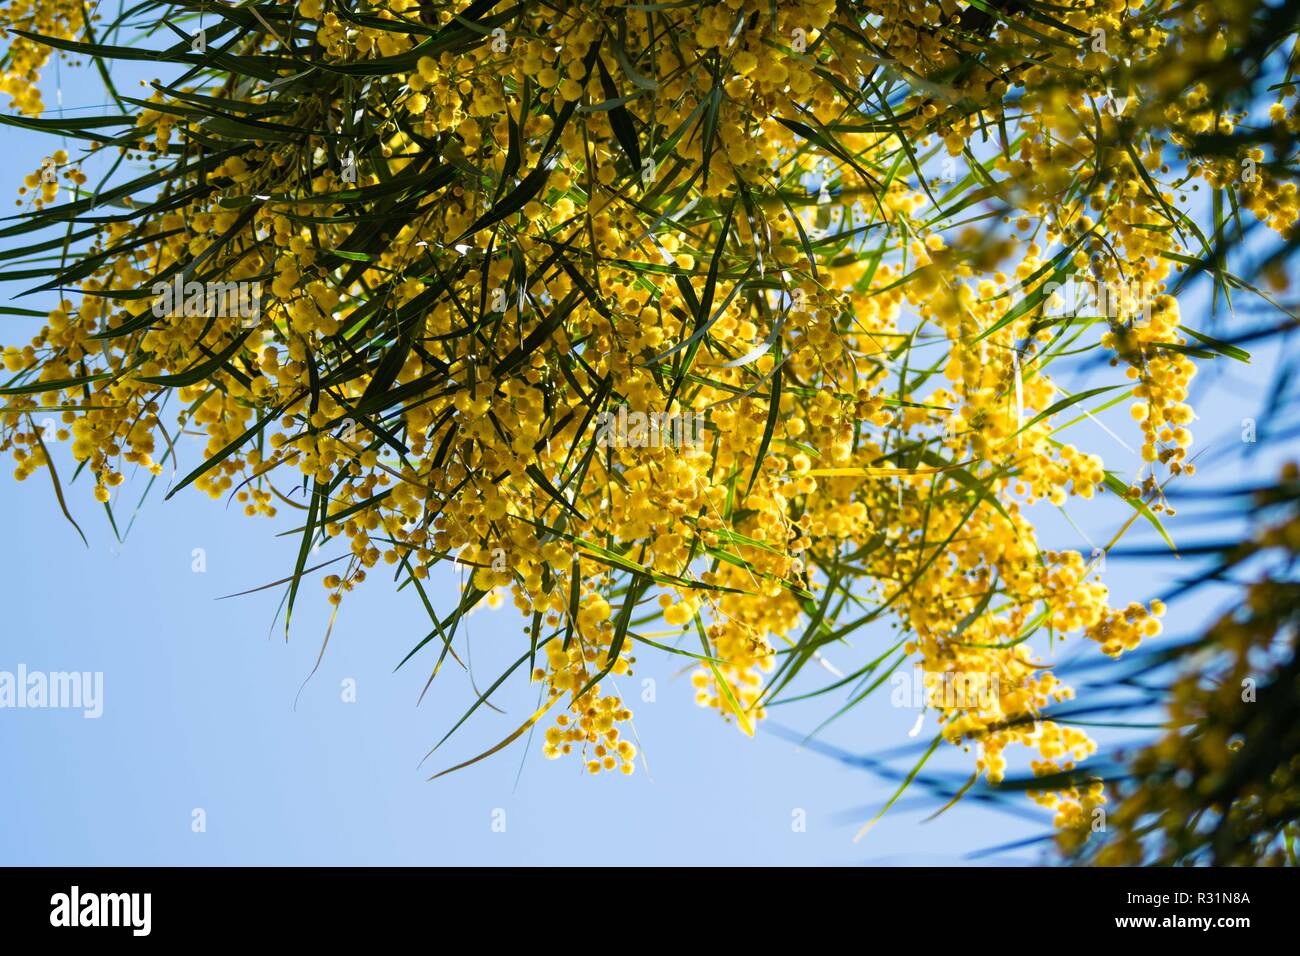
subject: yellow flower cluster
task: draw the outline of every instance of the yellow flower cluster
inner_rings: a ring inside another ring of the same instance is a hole
[[[129,158],[163,162],[203,146],[192,190],[140,222],[104,222],[94,244],[106,256],[29,345],[4,351],[5,367],[42,386],[12,395],[0,423],[22,479],[50,461],[32,418],[59,408],[77,459],[107,502],[129,463],[159,474],[174,445],[173,424],[207,438],[198,489],[270,518],[287,506],[348,547],[346,568],[323,578],[334,604],[382,560],[419,588],[435,563],[452,558],[474,569],[461,604],[508,590],[528,625],[532,675],[561,710],[544,737],[547,757],[579,752],[590,771],[631,770],[636,750],[620,730],[632,713],[612,687],[639,649],[697,635],[695,698],[749,730],[796,672],[875,620],[900,629],[897,645],[931,671],[993,678],[999,691],[988,706],[935,700],[948,741],[975,748],[978,771],[1000,780],[1012,742],[1037,750],[1042,773],[1070,766],[1093,746],[1083,733],[1038,718],[1044,708],[1070,696],[1026,642],[1037,631],[1086,633],[1114,654],[1159,629],[1145,609],[1116,610],[1080,555],[1041,553],[1024,505],[1092,497],[1107,479],[1100,455],[1055,440],[1063,394],[1046,369],[1081,333],[1045,312],[1046,281],[1076,274],[1155,290],[1152,302],[1122,301],[1097,340],[1127,366],[1148,468],[1190,473],[1187,392],[1194,369],[1166,282],[1181,247],[1159,217],[1170,197],[1152,191],[1162,143],[1126,149],[1114,114],[1087,108],[1097,90],[1063,87],[1059,77],[1102,66],[1092,47],[1019,13],[1010,20],[1062,41],[1026,56],[1021,31],[950,3],[725,0],[696,6],[523,8],[473,27],[415,0],[389,0],[359,18],[320,0],[299,0],[296,10],[336,78],[286,100],[252,77],[151,95]],[[957,214],[936,218],[928,184],[907,182],[908,154],[933,148],[977,166],[986,197],[1005,202],[1007,230],[952,232]],[[269,293],[251,324],[156,309],[141,289],[196,263],[221,282],[262,282]],[[697,444],[596,442],[593,417],[618,407],[637,414],[707,417]],[[1163,31],[1125,27],[1123,0],[1072,0],[1056,7],[1071,30],[1109,29],[1115,58],[1159,49]],[[863,122],[852,94],[882,61],[922,78],[886,121]],[[978,161],[970,146],[1013,87],[1022,95],[997,154]],[[37,53],[15,41],[4,88],[29,112]],[[1295,188],[1260,186],[1255,198],[1273,224],[1292,228]],[[1067,824],[1100,799],[1089,791],[1045,794]],[[243,116],[203,126],[189,106],[243,100]],[[80,29],[72,14],[31,14],[45,33]],[[832,204],[799,184],[808,175],[836,185]],[[976,71],[959,68],[990,30],[994,38]]]
[[[41,73],[51,54],[51,47],[11,32],[17,30],[63,40],[76,38],[83,31],[85,7],[81,0],[10,0],[0,14],[0,39],[6,46],[3,71],[0,75],[0,91],[8,95],[11,107],[24,116],[37,117],[43,112],[44,106],[38,85]]]

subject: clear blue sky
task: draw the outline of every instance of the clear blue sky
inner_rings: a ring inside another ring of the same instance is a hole
[[[163,502],[157,487],[120,546],[84,480],[67,490],[70,504],[91,542],[87,549],[62,517],[44,471],[21,485],[0,468],[0,513],[5,514],[5,546],[0,548],[1,670],[103,671],[105,712],[97,721],[59,710],[0,710],[0,864],[688,864],[957,863],[973,851],[1045,832],[1049,818],[1026,801],[1015,815],[967,804],[922,825],[935,803],[904,800],[859,844],[851,839],[894,787],[761,728],[752,741],[695,704],[680,660],[643,649],[636,677],[622,683],[651,772],[588,778],[576,760],[545,761],[535,740],[432,784],[427,775],[479,752],[511,732],[535,706],[536,688],[514,681],[492,698],[507,714],[481,711],[421,769],[417,763],[476,697],[465,674],[449,664],[417,708],[431,658],[420,657],[395,675],[393,667],[428,628],[414,595],[396,594],[380,572],[345,602],[320,670],[293,703],[316,658],[326,624],[324,593],[313,576],[304,589],[290,643],[272,625],[279,591],[220,601],[216,598],[282,578],[293,566],[297,539],[273,537],[295,523],[285,508],[276,523],[252,519],[194,492]],[[1264,354],[1250,367],[1232,365],[1200,406],[1196,449],[1238,441],[1239,422],[1262,402],[1275,355]],[[831,726],[820,739],[857,754],[906,745],[917,712],[890,707],[887,689]],[[519,651],[522,623],[509,606],[472,615],[470,657],[481,688]],[[1105,576],[1117,602],[1154,597],[1172,581],[1170,565],[1112,561]],[[0,197],[14,197],[20,181],[57,144],[31,133],[6,128],[7,173],[0,177]],[[1263,446],[1250,473],[1230,454],[1201,471],[1198,485],[1235,485],[1270,476],[1289,449]],[[1086,538],[1103,543],[1125,517],[1114,502],[1097,501],[1069,512]],[[1100,429],[1086,422],[1070,438],[1130,476],[1137,462]],[[104,100],[94,79],[63,67],[62,105],[82,116]],[[772,721],[802,734],[844,701],[832,696],[773,712]],[[1221,592],[1176,607],[1167,622],[1171,634],[1189,633],[1229,596]],[[1045,511],[1043,543],[1090,550],[1068,522]],[[886,635],[882,628],[826,655],[845,665],[864,660]],[[0,316],[0,344],[24,343],[33,327],[26,319]],[[132,512],[144,485],[138,478],[121,487],[114,503],[120,521]],[[441,573],[429,593],[444,609],[456,599],[455,577]],[[1120,408],[1104,417],[1134,447],[1138,434]],[[1204,297],[1185,301],[1185,322],[1205,328]],[[956,772],[969,766],[955,751],[933,763]],[[1169,525],[1176,541],[1204,537],[1176,520]],[[1109,383],[1114,371],[1072,381],[1073,388]],[[656,702],[640,701],[640,680],[657,680]],[[1097,655],[1092,643],[1074,639],[1064,654]],[[1022,849],[993,860],[1032,862],[1037,852]],[[344,679],[357,682],[357,703],[340,700]],[[206,550],[206,573],[191,570],[194,548]],[[206,813],[206,833],[192,832],[192,811]],[[65,479],[72,471],[66,449],[56,449]],[[791,828],[796,810],[806,813],[806,833]],[[4,303],[22,287],[0,281]],[[59,103],[52,80],[45,84],[47,106]],[[505,833],[491,826],[498,809],[505,811]],[[1143,529],[1132,541],[1156,540]]]

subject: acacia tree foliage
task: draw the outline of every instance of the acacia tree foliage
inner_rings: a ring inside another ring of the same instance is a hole
[[[1297,654],[1297,628],[1300,623],[1300,583],[1296,575],[1300,538],[1300,487],[1296,467],[1289,464],[1279,485],[1237,491],[1249,500],[1259,527],[1247,540],[1210,545],[1219,555],[1200,581],[1251,575],[1239,605],[1219,616],[1204,634],[1166,649],[1137,667],[1132,677],[1140,678],[1171,665],[1177,670],[1169,684],[1154,682],[1167,700],[1168,727],[1159,738],[1107,774],[1116,803],[1098,834],[1062,833],[1064,843],[1079,860],[1107,865],[1139,864],[1296,865],[1300,820],[1300,658]]]
[[[1228,330],[1182,318],[1176,294],[1200,280],[1218,304],[1248,298],[1274,308],[1297,237],[1295,3],[1059,0],[584,3],[301,0],[296,4],[149,0],[88,21],[81,0],[7,5],[3,122],[77,142],[28,176],[19,212],[0,228],[13,278],[63,297],[31,342],[6,348],[0,438],[22,479],[46,469],[62,503],[73,480],[57,471],[52,439],[70,439],[76,474],[107,507],[131,468],[243,504],[248,515],[290,519],[302,545],[285,584],[286,628],[319,551],[337,555],[322,580],[334,605],[380,568],[424,603],[432,629],[408,654],[435,675],[456,653],[460,620],[477,604],[510,595],[523,617],[517,658],[453,729],[511,678],[541,683],[541,707],[491,754],[544,720],[546,755],[579,754],[592,771],[633,768],[629,705],[612,689],[640,653],[677,653],[694,664],[697,700],[749,732],[776,701],[847,694],[847,709],[913,661],[944,678],[928,691],[945,741],[971,750],[973,775],[1001,780],[1012,743],[1036,750],[1035,774],[1065,774],[1094,748],[1083,729],[1040,717],[1072,691],[1052,675],[1052,647],[1083,634],[1116,658],[1159,630],[1160,603],[1114,608],[1089,556],[1040,550],[1027,505],[1117,495],[1131,508],[1112,545],[1139,521],[1161,530],[1168,481],[1193,481],[1188,385],[1200,362],[1245,360]],[[53,54],[96,68],[115,107],[103,115],[43,116],[36,74]],[[1142,459],[1122,475],[1070,428],[1124,402]],[[1079,826],[1105,797],[1097,781],[1071,779],[1038,793],[1064,827]],[[222,297],[160,298],[189,284],[242,283],[261,292],[254,315],[232,316]],[[111,64],[144,60],[166,73],[139,97],[113,85]],[[1114,372],[1106,386],[1069,393],[1057,374],[1103,355]],[[431,567],[449,559],[474,568],[471,584],[452,602],[428,584]],[[1269,250],[1256,269],[1237,275],[1229,253],[1250,235]],[[177,467],[177,428],[207,436],[202,461]],[[1102,305],[1059,296],[1086,283],[1106,291]],[[954,699],[948,677],[997,691]],[[682,441],[684,419],[703,421],[698,441]]]

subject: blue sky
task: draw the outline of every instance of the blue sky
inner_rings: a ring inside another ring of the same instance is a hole
[[[481,711],[421,767],[418,761],[475,699],[470,677],[449,664],[417,707],[432,658],[421,655],[395,674],[394,666],[427,631],[427,619],[414,594],[396,594],[380,572],[345,602],[318,673],[306,684],[328,623],[325,593],[314,576],[303,589],[290,642],[275,618],[279,590],[219,601],[219,597],[283,578],[292,567],[298,540],[274,535],[294,526],[294,515],[255,520],[193,491],[164,502],[157,487],[120,545],[84,480],[67,489],[70,506],[91,542],[87,549],[61,515],[44,472],[21,484],[0,468],[0,508],[7,532],[0,553],[0,600],[5,611],[0,670],[103,671],[105,713],[96,721],[62,710],[0,710],[0,864],[735,864],[958,863],[974,851],[1044,833],[1050,819],[1027,802],[1006,812],[965,804],[927,824],[934,802],[904,799],[859,843],[852,836],[894,790],[892,785],[762,727],[752,740],[695,704],[679,659],[642,650],[635,676],[621,682],[650,771],[590,778],[576,760],[545,761],[536,740],[433,783],[428,775],[480,752],[512,731],[535,707],[536,687],[511,681],[492,699],[506,714]],[[1197,450],[1239,443],[1240,419],[1257,412],[1278,355],[1265,349],[1249,368],[1220,361],[1221,378],[1198,407]],[[830,726],[818,739],[854,754],[905,746],[917,712],[891,707],[886,689]],[[468,658],[480,689],[519,651],[522,622],[508,605],[470,617]],[[1079,548],[1106,541],[1126,517],[1122,505],[1102,500],[1070,506],[1071,523],[1039,507],[1044,545]],[[1157,596],[1183,569],[1164,564],[1111,561],[1105,577],[1117,603]],[[1248,471],[1233,454],[1218,456],[1195,480],[1203,487],[1265,481],[1292,449],[1265,445]],[[20,181],[56,144],[26,131],[5,129],[8,155],[0,196],[15,196]],[[64,66],[61,97],[47,81],[46,104],[84,113],[104,101],[96,81]],[[844,696],[773,710],[771,721],[798,738],[838,708]],[[1070,438],[1128,476],[1138,463],[1099,427],[1084,422]],[[1231,595],[1208,592],[1174,608],[1166,622],[1170,635],[1197,630]],[[851,664],[877,654],[890,632],[880,627],[826,653],[830,661]],[[120,521],[131,514],[144,486],[138,477],[120,488],[114,505]],[[429,595],[445,610],[457,597],[456,576],[436,574]],[[0,315],[0,345],[26,341],[31,322]],[[1134,447],[1141,439],[1122,407],[1104,416],[1108,426]],[[1184,322],[1207,329],[1206,300],[1200,291],[1184,300]],[[1104,368],[1067,383],[1079,389],[1118,381],[1118,373]],[[1207,534],[1176,519],[1168,525],[1176,540],[1195,540]],[[1095,645],[1075,638],[1062,657],[1096,657]],[[933,765],[961,772],[969,758],[944,751]],[[996,862],[1033,862],[1037,851],[1020,850],[988,858]],[[198,459],[199,443],[188,438],[181,472]],[[356,681],[356,703],[342,700],[343,681]],[[22,290],[14,282],[0,282],[0,301]],[[655,701],[641,700],[646,678],[655,681]],[[206,571],[193,570],[195,548],[205,551]],[[204,811],[206,832],[193,830],[194,810]],[[54,450],[66,479],[68,450]],[[1158,540],[1139,527],[1131,541]]]

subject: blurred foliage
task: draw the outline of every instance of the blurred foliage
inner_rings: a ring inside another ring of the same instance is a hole
[[[1256,580],[1243,586],[1242,601],[1216,621],[1202,637],[1167,648],[1161,661],[1180,672],[1161,695],[1167,699],[1168,729],[1163,737],[1126,760],[1124,768],[1109,779],[1115,807],[1083,831],[1061,832],[1060,841],[1079,861],[1107,865],[1155,864],[1296,865],[1295,841],[1300,832],[1300,660],[1297,656],[1297,627],[1300,623],[1300,477],[1292,464],[1280,485],[1259,490],[1252,496],[1257,521],[1269,523],[1252,539],[1223,545],[1222,559],[1203,575],[1203,580],[1230,580],[1251,574]]]

